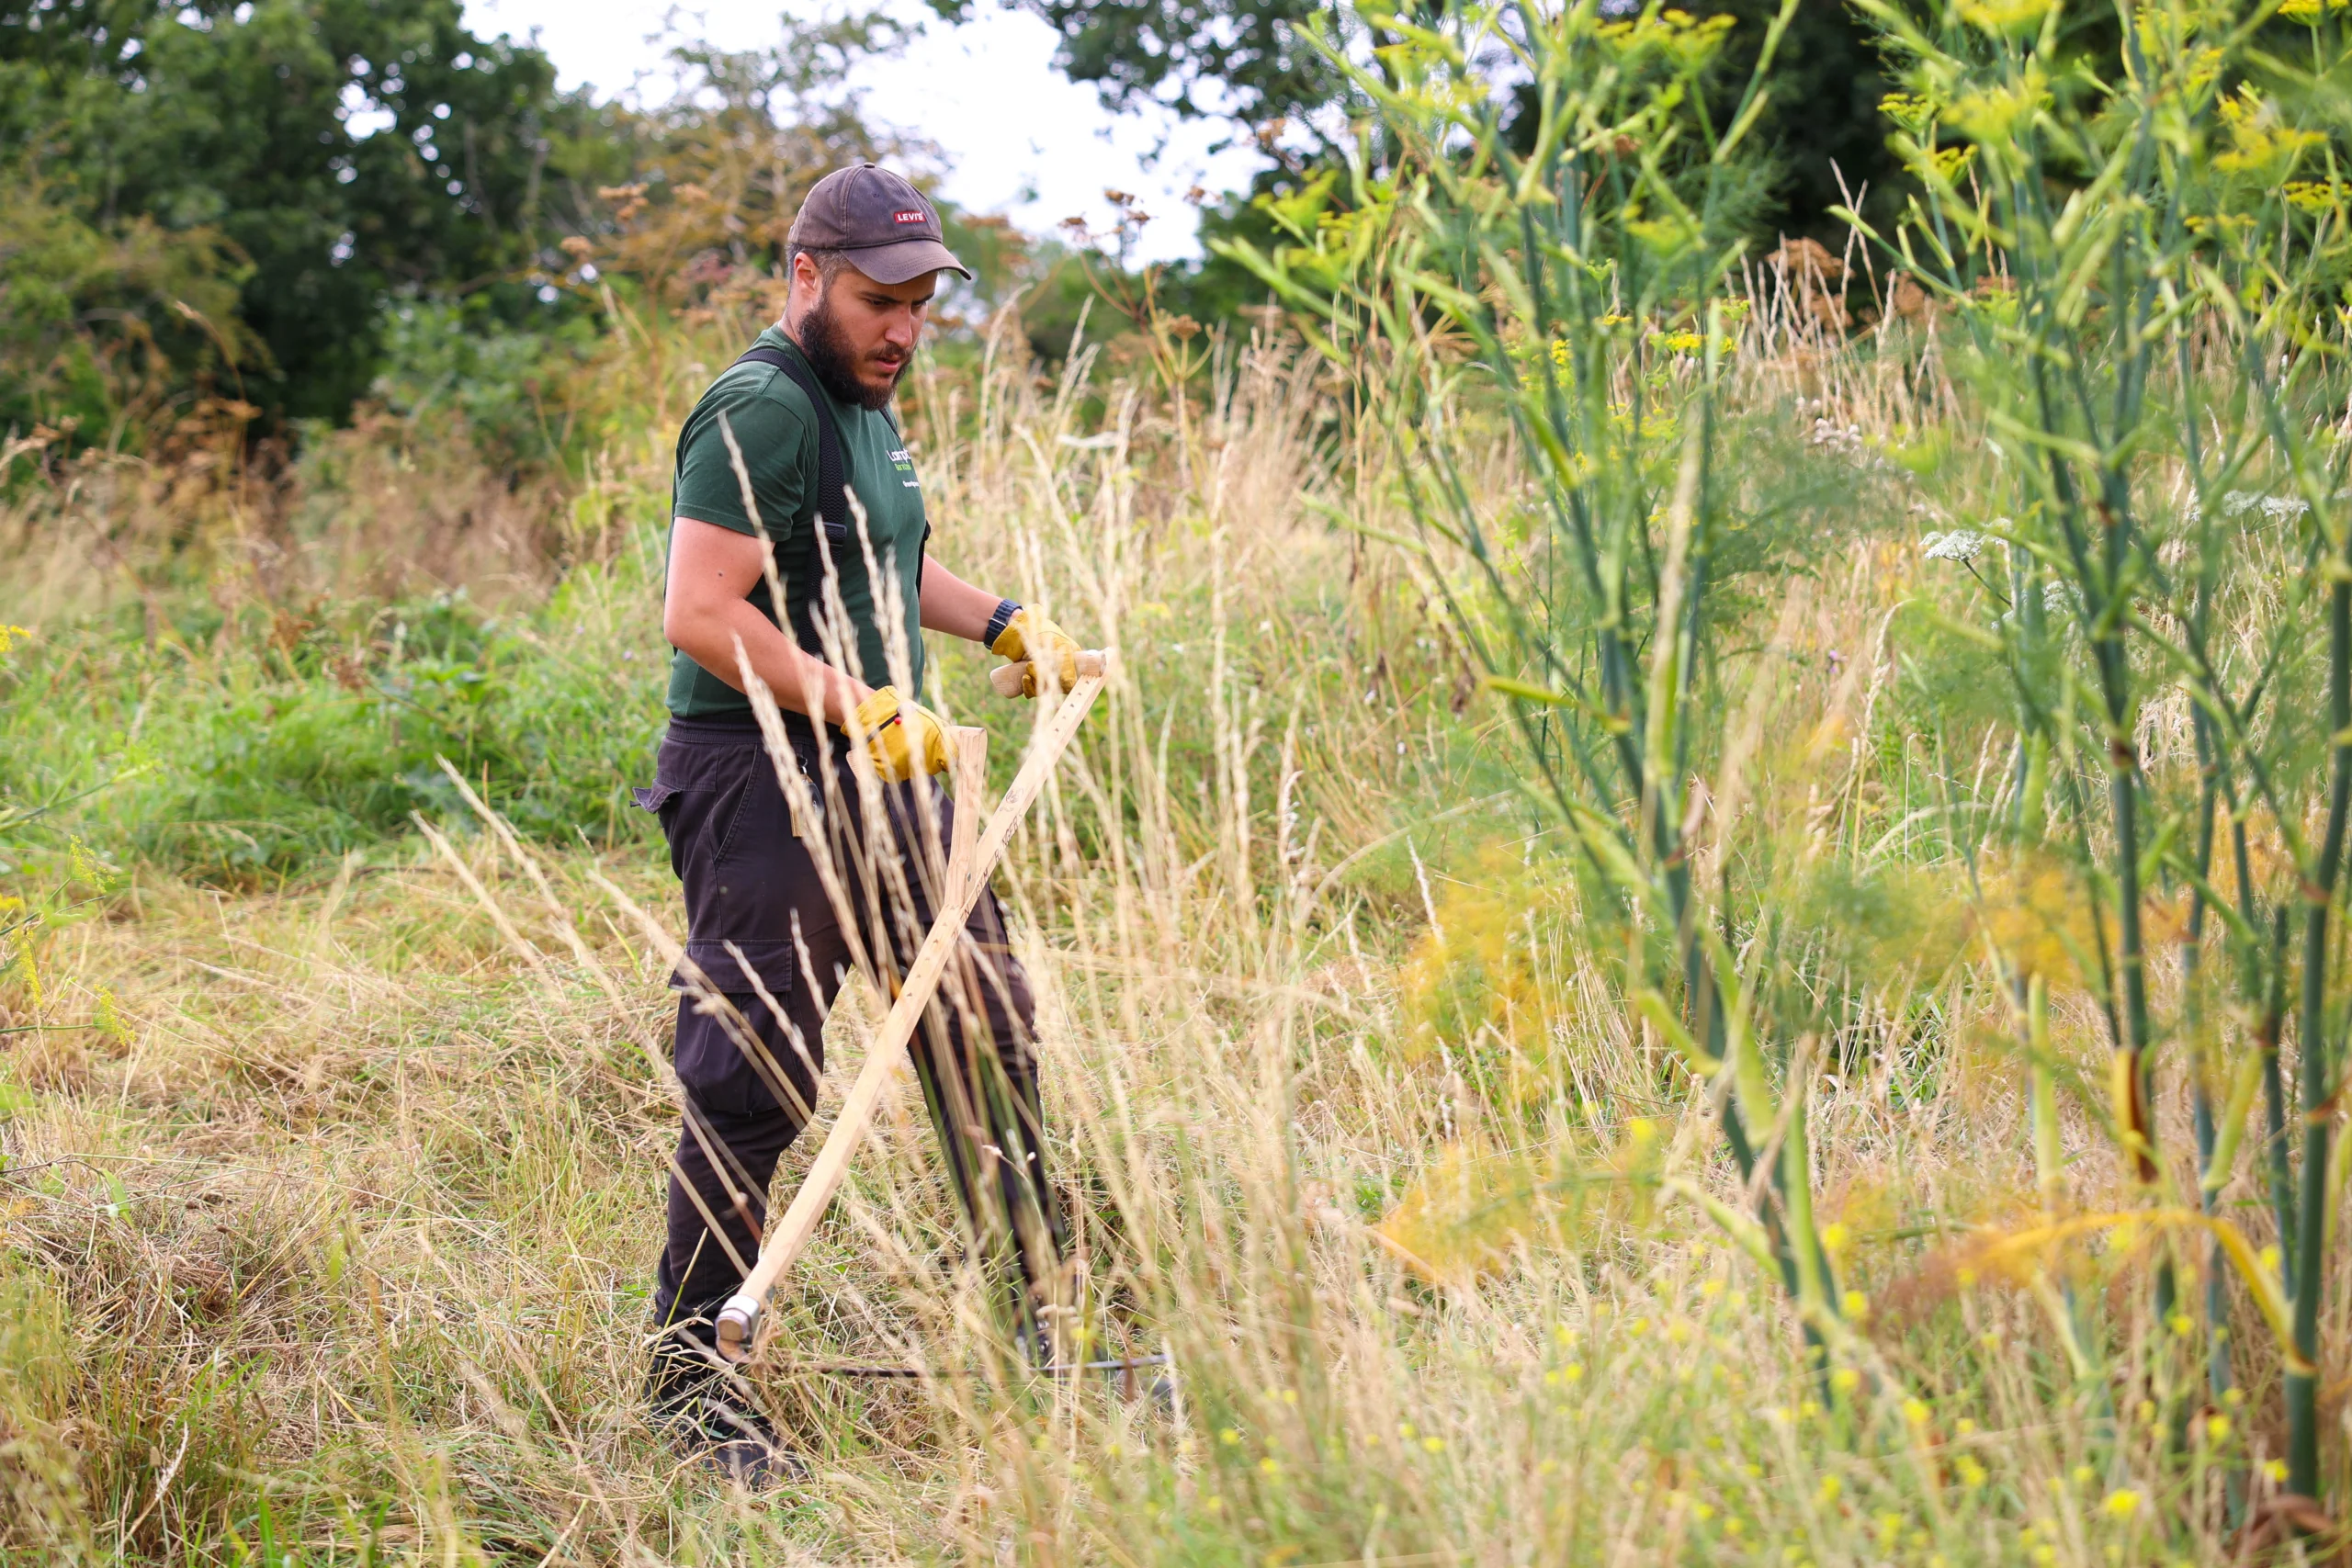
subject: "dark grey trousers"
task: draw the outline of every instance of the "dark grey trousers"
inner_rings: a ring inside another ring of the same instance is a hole
[[[836,994],[863,954],[889,996],[933,921],[926,868],[935,866],[953,821],[953,802],[929,780],[884,787],[886,828],[876,853],[837,736],[829,765],[804,723],[795,725],[796,761],[826,811],[823,830],[852,917],[844,925],[809,845],[796,836],[786,799],[757,729],[743,722],[673,719],[660,750],[655,783],[636,799],[660,817],[690,921],[673,1053],[686,1118],[669,1189],[667,1239],[656,1273],[656,1325],[670,1325],[709,1314],[738,1287],[767,1217],[767,1188],[781,1155],[808,1121],[823,1064],[822,1026]],[[982,1250],[1029,1333],[1065,1250],[1065,1227],[1043,1163],[1044,1130],[1033,1049],[1034,1002],[1023,972],[1007,946],[1001,909],[992,891],[983,890],[967,920],[964,942],[910,1050],[972,1244]],[[924,832],[919,789],[936,809],[936,839]]]

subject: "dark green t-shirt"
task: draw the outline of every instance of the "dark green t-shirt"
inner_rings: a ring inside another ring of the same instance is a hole
[[[673,483],[673,513],[771,540],[787,615],[779,618],[764,580],[749,594],[749,601],[808,650],[823,655],[816,626],[824,602],[824,558],[816,525],[820,427],[808,394],[780,368],[755,363],[730,367],[705,392],[681,429]],[[838,428],[846,480],[865,511],[873,558],[899,600],[909,670],[902,694],[913,699],[921,691],[924,664],[918,598],[927,519],[919,482],[903,442],[889,415],[842,402],[824,393]],[[874,687],[894,682],[882,614],[888,597],[871,571],[851,518],[849,540],[829,551],[855,645],[857,676]],[[749,714],[749,698],[679,651],[673,657],[669,709],[682,718]],[[741,455],[759,523],[754,523],[720,426],[722,412]],[[756,344],[806,358],[780,328],[770,326]]]

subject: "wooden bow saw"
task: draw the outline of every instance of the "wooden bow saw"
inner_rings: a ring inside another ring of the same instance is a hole
[[[1042,726],[1023,765],[983,831],[976,829],[984,775],[987,736],[983,729],[959,727],[949,731],[956,811],[937,913],[825,1141],[782,1220],[766,1233],[754,1268],[717,1314],[718,1350],[729,1362],[742,1363],[752,1356],[767,1297],[807,1244],[843,1179],[893,1068],[904,1055],[963,933],[964,924],[994,864],[1084,719],[1109,674],[1109,655],[1091,649],[1078,654],[1078,682]],[[1001,695],[1016,695],[1022,684],[1019,665],[991,671],[991,682]]]

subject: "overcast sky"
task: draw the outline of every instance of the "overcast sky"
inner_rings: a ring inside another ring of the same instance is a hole
[[[1177,123],[1170,115],[1114,116],[1101,107],[1092,86],[1069,82],[1052,64],[1055,33],[1035,16],[978,0],[975,20],[960,28],[938,21],[919,0],[892,0],[891,12],[910,21],[927,20],[925,34],[900,58],[870,62],[859,72],[869,118],[939,145],[948,165],[943,191],[951,199],[973,211],[1007,213],[1023,229],[1043,233],[1070,216],[1084,215],[1099,229],[1110,221],[1105,187],[1137,193],[1152,216],[1136,259],[1167,261],[1198,254],[1195,215],[1182,195],[1195,183],[1214,192],[1243,186],[1259,164],[1253,152],[1208,152],[1227,127]],[[661,96],[660,49],[648,43],[671,10],[665,0],[466,0],[466,24],[480,36],[537,34],[566,88],[591,84],[600,97],[633,91]],[[777,8],[754,5],[681,11],[680,28],[721,47],[746,48],[775,38]],[[822,14],[809,0],[795,0],[780,8],[803,17]],[[1168,150],[1148,171],[1143,164],[1165,137]]]

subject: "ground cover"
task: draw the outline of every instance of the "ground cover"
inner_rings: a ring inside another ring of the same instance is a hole
[[[2030,1290],[1961,1291],[1924,1258],[2032,1190],[1996,1000],[1952,968],[1863,1047],[1815,1046],[1825,1222],[1857,1292],[1886,1290],[1890,1348],[1951,1380],[1935,1401],[1835,1406],[1764,1278],[1660,1179],[1723,1179],[1670,1052],[1629,1025],[1577,931],[1577,890],[1500,757],[1495,721],[1409,573],[1314,510],[1310,368],[1272,347],[1238,359],[1224,408],[1184,431],[1136,399],[1097,431],[1008,376],[1001,427],[939,454],[950,540],[990,571],[1031,574],[1125,650],[1127,674],[1004,877],[1044,998],[1057,1161],[1083,1222],[1105,1333],[1181,1368],[1172,1413],[1104,1385],[1029,1389],[992,1357],[919,1111],[903,1092],[781,1309],[775,1409],[816,1460],[816,1479],[772,1502],[727,1496],[640,1430],[634,1400],[668,1101],[662,962],[615,892],[674,926],[666,866],[643,826],[585,809],[587,839],[528,823],[521,841],[619,1000],[570,945],[524,865],[429,772],[401,800],[450,837],[446,857],[391,812],[288,822],[267,803],[219,809],[285,830],[277,858],[220,856],[188,775],[320,798],[447,739],[397,697],[360,695],[241,605],[207,638],[139,640],[136,620],[68,616],[13,649],[12,764],[65,792],[140,767],[23,838],[17,886],[68,885],[12,979],[8,1177],[11,1549],[33,1555],[357,1560],[946,1556],[1600,1559],[1670,1544],[1715,1557],[2005,1559],[2031,1539],[2074,1556],[2145,1543],[2130,1455],[2165,1438],[2131,1412],[2044,1401],[2060,1356]],[[1878,839],[1940,764],[1906,734],[1895,606],[1931,592],[1899,475],[1807,407],[1756,450],[1861,497],[1833,556],[1770,591],[1781,659],[1772,728],[1815,774],[1813,821],[1826,843]],[[642,765],[657,646],[648,553],[632,548],[490,615],[443,596],[368,613],[369,637],[317,632],[394,687],[410,660],[472,660],[524,734],[550,686],[582,732],[553,738],[616,782]],[[210,764],[209,748],[286,746],[250,705],[344,704],[335,772]],[[1855,876],[1888,927],[1843,921],[1883,956],[1938,925],[1922,896]],[[2207,1419],[2199,1488],[2277,1439]],[[942,687],[1015,749],[1021,716],[981,702],[975,662],[952,658]],[[872,1383],[794,1370],[820,1361],[920,1365],[932,1382]],[[529,774],[492,750],[466,764],[512,810]],[[853,1069],[868,1007],[836,1021],[836,1074]]]
[[[667,428],[750,319],[630,317],[597,352],[603,444],[584,469],[515,484],[461,439],[385,418],[320,440],[298,481],[84,455],[10,494],[0,536],[13,568],[0,730],[6,888],[0,1549],[28,1561],[779,1561],[2086,1562],[2315,1558],[2335,1549],[2347,1326],[2340,1266],[2341,849],[2352,771],[2352,573],[2341,568],[2342,408],[2321,291],[2344,231],[2341,187],[2282,183],[2321,135],[2281,129],[2290,100],[2216,96],[2211,17],[2152,18],[2118,103],[2052,99],[2030,5],[1902,37],[1920,95],[1890,106],[1927,197],[1898,245],[1756,258],[1711,225],[1724,138],[1672,90],[1714,45],[1690,19],[1571,17],[1529,47],[1547,118],[1516,146],[1460,90],[1461,37],[1413,35],[1363,83],[1403,172],[1277,212],[1291,243],[1249,258],[1293,310],[1221,332],[1141,310],[1119,355],[1040,371],[1012,321],[947,347],[904,405],[948,556],[1121,651],[1122,675],[1001,874],[1041,1003],[1054,1165],[1080,1233],[1080,1316],[1095,1349],[1169,1356],[1172,1393],[1022,1376],[964,1263],[916,1105],[903,1090],[789,1288],[762,1385],[813,1475],[763,1499],[716,1487],[641,1429],[636,1388],[668,1100],[661,932],[677,919],[654,835],[624,804],[659,727],[659,525]],[[1001,786],[1030,715],[981,698],[981,665],[946,657],[942,705],[990,725]],[[833,1022],[837,1077],[876,1010],[866,996]]]

